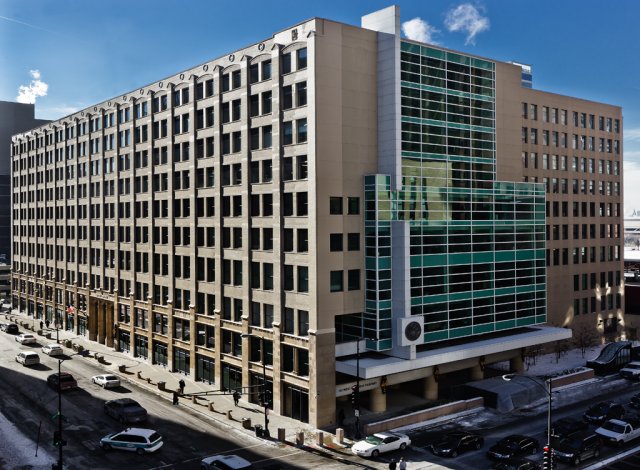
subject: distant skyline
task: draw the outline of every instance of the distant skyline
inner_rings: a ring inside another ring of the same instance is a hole
[[[400,5],[404,36],[501,61],[515,61],[533,66],[533,88],[624,107],[624,172],[625,214],[640,209],[640,65],[636,19],[640,16],[640,2],[625,0],[607,3],[595,0],[540,1],[530,2],[495,0],[473,1],[344,1],[326,0],[321,3],[267,0],[257,1],[201,0],[196,1],[150,0],[94,2],[83,0],[0,0],[0,101],[36,102],[36,118],[57,119],[271,36],[274,32],[316,16],[359,26],[361,16],[394,4]]]

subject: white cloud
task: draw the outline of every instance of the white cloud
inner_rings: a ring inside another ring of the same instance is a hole
[[[464,32],[468,35],[464,44],[475,44],[475,39],[476,35],[489,29],[490,25],[489,19],[483,16],[476,7],[469,3],[463,3],[448,11],[445,20],[445,25],[450,32]]]
[[[18,95],[16,98],[17,102],[22,103],[35,104],[37,97],[46,96],[48,91],[48,84],[41,80],[41,74],[39,70],[30,70],[30,74],[32,78],[31,82],[27,85],[21,85],[18,91]]]
[[[439,33],[439,30],[434,27],[427,22],[418,17],[402,23],[402,31],[407,38],[413,40],[425,43],[434,44],[438,44],[433,38],[435,34]]]

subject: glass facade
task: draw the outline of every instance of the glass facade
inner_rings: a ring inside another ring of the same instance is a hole
[[[393,188],[391,175],[370,175],[365,178],[365,219],[366,307],[363,324],[364,336],[378,338],[378,343],[366,345],[381,350],[392,347],[392,311],[404,304],[413,316],[423,316],[424,344],[546,322],[545,235],[545,196],[543,184],[496,182],[494,63],[413,43],[401,42],[401,183],[398,189]],[[392,244],[405,243],[409,256],[409,305],[392,297]],[[396,238],[392,233],[397,223],[408,224],[408,237]]]

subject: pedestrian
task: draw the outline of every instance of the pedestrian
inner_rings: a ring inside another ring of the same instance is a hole
[[[42,320],[41,319],[39,324],[40,326],[40,330],[43,330],[44,324]]]
[[[50,321],[47,319],[45,322],[45,324],[47,328],[48,329],[50,325]]]
[[[405,457],[402,457],[399,462],[399,470],[406,470],[407,468],[407,464],[404,458]]]
[[[340,427],[343,427],[345,418],[345,413],[343,408],[341,408],[338,413],[338,423]]]
[[[389,470],[396,470],[397,466],[395,459],[392,458],[391,461],[388,466]]]
[[[233,394],[234,405],[237,407],[239,402],[240,397],[241,397],[239,392],[236,389]]]
[[[179,403],[179,395],[177,391],[174,391],[173,394],[173,405],[178,405]]]
[[[183,379],[180,379],[179,383],[180,393],[182,395],[184,395],[185,383]]]

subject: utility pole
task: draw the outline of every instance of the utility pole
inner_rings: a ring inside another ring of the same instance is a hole
[[[355,433],[355,439],[361,439],[360,426],[360,389],[359,391],[360,383],[360,370],[359,366],[360,360],[360,349],[359,347],[361,338],[358,338],[357,343],[357,352],[356,356],[357,368],[356,379],[355,402],[355,424],[356,428]]]
[[[59,449],[59,458],[57,464],[52,464],[52,470],[63,470],[63,446],[67,444],[62,438],[62,423],[63,415],[62,417],[61,382],[60,378],[61,372],[61,366],[62,360],[58,359],[58,363],[58,430],[54,434],[54,445],[57,445]]]

